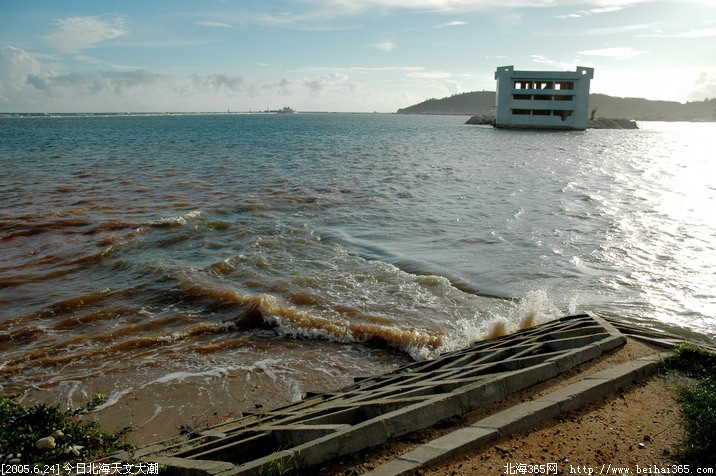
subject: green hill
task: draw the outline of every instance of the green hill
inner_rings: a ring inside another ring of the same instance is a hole
[[[697,102],[689,102],[685,104],[673,101],[654,101],[641,98],[628,98],[614,97],[602,94],[590,94],[590,111],[597,108],[596,117],[609,118],[629,118],[637,120],[678,121],[709,121],[716,120],[716,99],[709,99]],[[454,95],[440,99],[432,98],[415,105],[397,110],[397,114],[429,114],[480,115],[494,114],[495,92],[489,91],[481,91]]]
[[[494,112],[495,100],[495,92],[489,91],[481,91],[458,94],[440,99],[432,98],[412,106],[398,110],[397,114],[444,114],[467,115],[489,114]]]

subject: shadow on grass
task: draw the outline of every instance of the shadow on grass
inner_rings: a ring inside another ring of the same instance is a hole
[[[691,344],[684,344],[676,347],[672,355],[662,362],[665,371],[676,371],[693,380],[693,384],[680,386],[678,399],[685,419],[686,437],[678,449],[677,457],[684,462],[705,467],[713,465],[716,461],[716,353]]]

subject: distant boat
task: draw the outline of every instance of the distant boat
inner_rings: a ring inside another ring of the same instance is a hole
[[[282,109],[272,110],[271,111],[268,107],[263,111],[259,111],[259,113],[272,114],[292,114],[295,112],[292,108],[288,107],[283,107]]]

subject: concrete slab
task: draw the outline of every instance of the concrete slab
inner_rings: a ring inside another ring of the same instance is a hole
[[[576,410],[587,404],[612,393],[618,389],[656,372],[658,360],[664,356],[660,354],[627,362],[585,378],[580,381],[557,390],[536,400],[525,402],[503,411],[489,416],[470,426],[453,431],[402,456],[402,460],[410,461],[411,465],[394,466],[389,463],[368,474],[384,476],[402,474],[411,474],[422,468],[436,464],[446,458],[478,449],[499,438],[537,426],[561,413]],[[479,432],[472,435],[471,431]],[[393,470],[404,471],[399,473]]]
[[[496,440],[500,437],[497,430],[490,428],[483,428],[472,426],[468,426],[451,432],[424,445],[434,449],[442,451],[442,455],[451,456],[458,451],[470,451]],[[417,452],[419,448],[410,452],[412,453]]]
[[[180,476],[189,475],[200,475],[211,476],[226,472],[236,468],[233,464],[227,462],[217,461],[194,460],[182,458],[168,457],[153,457],[145,461],[155,463],[161,466],[171,466],[173,474]]]
[[[471,347],[427,361],[404,366],[389,374],[364,379],[342,390],[315,396],[262,414],[263,425],[257,429],[257,416],[249,416],[218,425],[199,435],[183,436],[137,450],[148,461],[163,458],[167,465],[189,474],[208,475],[227,467],[226,474],[251,474],[277,457],[292,457],[291,464],[301,468],[309,468],[343,455],[381,444],[391,438],[424,428],[450,417],[466,414],[487,404],[505,399],[508,395],[553,378],[564,372],[613,350],[627,342],[618,325],[592,315],[584,314],[561,318],[517,333],[478,343]],[[627,363],[590,376],[577,383],[488,417],[472,426],[459,429],[420,447],[369,474],[402,474],[445,457],[474,449],[504,435],[527,429],[562,412],[574,410],[656,371],[660,355]],[[251,448],[258,432],[277,451],[268,456]],[[236,467],[225,461],[200,461],[195,458],[235,461]]]
[[[586,404],[596,400],[617,390],[613,382],[607,378],[593,378],[588,380],[583,380],[557,390],[549,394],[542,396],[539,400],[558,404],[561,412],[569,412],[580,408]]]
[[[418,462],[405,460],[401,458],[398,458],[371,471],[365,474],[365,476],[399,476],[412,474],[422,467],[422,464]]]
[[[520,391],[531,386],[547,381],[559,375],[560,371],[556,362],[552,361],[548,361],[535,366],[510,373],[503,377],[502,380],[505,395],[509,395],[515,392]]]
[[[525,402],[509,409],[492,415],[471,426],[474,428],[498,431],[501,437],[507,436],[525,430],[550,418],[557,416],[561,412],[560,402],[546,399],[540,399],[532,401]]]
[[[424,467],[452,457],[457,454],[462,454],[481,447],[498,439],[499,433],[495,430],[483,428],[466,427],[457,430],[423,445],[380,467],[365,474],[372,476],[393,476],[405,474],[411,474]]]

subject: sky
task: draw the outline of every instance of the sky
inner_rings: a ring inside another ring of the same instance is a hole
[[[716,97],[716,0],[144,0],[0,0],[0,112],[124,112],[255,111],[289,106],[298,111],[393,112],[422,101],[470,91],[495,90],[494,71],[500,66],[514,65],[517,70],[574,70],[578,65],[596,68],[590,91],[616,96],[687,102]]]

